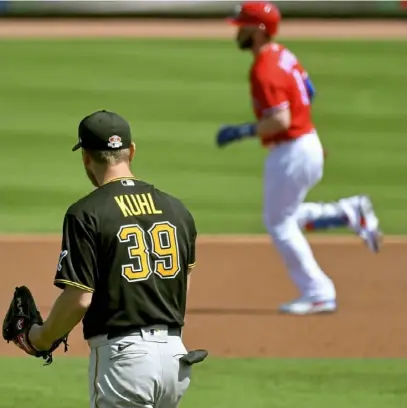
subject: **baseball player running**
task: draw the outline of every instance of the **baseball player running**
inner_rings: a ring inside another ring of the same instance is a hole
[[[190,383],[190,366],[204,359],[208,353],[204,350],[187,351],[181,337],[191,270],[195,264],[195,242],[197,234],[193,217],[179,200],[134,177],[130,169],[135,150],[129,125],[120,115],[106,111],[98,111],[84,118],[79,124],[79,142],[72,150],[82,149],[82,160],[88,177],[96,189],[70,207],[65,216],[63,227],[62,249],[54,283],[63,290],[43,325],[33,325],[28,337],[35,350],[48,350],[53,341],[68,333],[83,319],[83,334],[91,349],[89,373],[90,408],[142,407],[147,408],[176,408]]]
[[[305,314],[327,312],[334,312],[337,308],[335,287],[333,281],[323,272],[301,230],[315,230],[347,226],[362,238],[370,250],[378,253],[380,233],[377,219],[370,200],[366,195],[355,196],[328,203],[303,203],[307,194],[323,177],[324,154],[317,132],[311,118],[311,105],[315,92],[311,79],[294,54],[274,40],[281,17],[276,5],[264,2],[247,2],[242,4],[230,22],[238,26],[237,43],[241,50],[249,50],[254,58],[250,73],[252,104],[258,122],[231,126],[222,126],[217,133],[217,145],[222,147],[245,138],[259,137],[262,146],[270,150],[265,163],[264,178],[264,223],[288,269],[290,276],[300,293],[300,298],[280,306],[280,312],[295,314]]]

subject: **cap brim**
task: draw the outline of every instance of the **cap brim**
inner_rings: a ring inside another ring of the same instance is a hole
[[[76,151],[81,148],[81,144],[79,141],[72,149],[72,151]]]
[[[238,18],[228,17],[226,20],[228,23],[234,26],[241,27],[255,27],[259,25],[257,24],[246,20],[242,20]]]

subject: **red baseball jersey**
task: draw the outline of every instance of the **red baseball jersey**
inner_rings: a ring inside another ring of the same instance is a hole
[[[304,80],[308,75],[293,53],[281,45],[273,43],[262,50],[253,63],[250,73],[250,77],[252,100],[254,112],[257,118],[260,119],[282,108],[289,108],[291,113],[291,125],[288,131],[269,137],[263,137],[261,145],[266,146],[274,142],[279,142],[297,138],[312,131],[314,127],[311,117],[311,105]]]

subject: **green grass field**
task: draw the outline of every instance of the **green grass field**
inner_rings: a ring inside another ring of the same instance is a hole
[[[1,139],[0,162],[2,197],[0,204],[0,227],[3,232],[59,232],[64,212],[68,205],[91,189],[81,169],[80,155],[69,151],[76,140],[77,124],[84,115],[100,108],[115,110],[130,119],[139,150],[134,169],[138,176],[183,199],[195,214],[200,233],[264,233],[261,214],[263,158],[267,155],[255,139],[220,150],[214,145],[214,136],[219,124],[252,120],[247,80],[250,56],[237,50],[232,41],[134,40],[106,40],[32,41],[2,40],[0,47],[2,58],[2,74],[0,78]],[[325,180],[309,195],[311,200],[332,200],[342,196],[367,192],[374,199],[386,233],[407,233],[407,193],[406,184],[407,162],[406,113],[407,99],[406,42],[304,42],[286,41],[287,45],[298,55],[310,72],[319,92],[314,105],[314,118],[328,153]]]
[[[244,360],[212,360],[194,367],[192,383],[181,406],[185,408],[206,408],[210,407],[229,408],[325,408],[404,408],[407,400],[406,378],[407,368],[405,361],[379,360]],[[59,358],[51,367],[43,367],[39,361],[34,359],[2,359],[0,367],[0,390],[2,397],[1,408],[25,407],[36,408],[79,408],[87,406],[87,361],[83,359]],[[16,382],[16,378],[20,378],[22,382]]]
[[[104,108],[119,112],[131,120],[138,148],[134,170],[138,176],[183,199],[195,215],[200,233],[263,233],[261,220],[263,159],[267,153],[253,140],[219,151],[214,144],[214,134],[220,124],[246,121],[252,118],[246,78],[251,57],[237,51],[231,41],[117,40],[89,41],[31,41],[1,40],[2,70],[0,81],[1,139],[0,162],[2,198],[0,202],[0,223],[2,232],[59,232],[65,208],[91,189],[81,168],[80,155],[69,151],[76,140],[77,123],[86,113]],[[318,92],[314,108],[314,118],[329,154],[324,181],[310,194],[310,200],[330,200],[363,192],[370,194],[376,204],[385,233],[407,233],[406,138],[407,75],[406,66],[407,42],[304,42],[286,41],[287,45],[298,55],[310,72]],[[406,406],[406,360],[233,360],[211,359],[196,368],[192,386],[183,403],[184,408],[350,408],[400,408]],[[0,391],[2,408],[28,407],[33,408],[78,408],[87,406],[87,381],[86,360],[60,358],[50,367],[43,367],[36,359],[4,359],[0,359]]]

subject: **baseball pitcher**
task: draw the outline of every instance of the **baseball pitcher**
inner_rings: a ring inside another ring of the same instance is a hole
[[[223,126],[219,130],[216,138],[218,146],[223,147],[233,142],[248,138],[258,137],[263,147],[270,149],[264,167],[264,223],[287,267],[292,280],[300,292],[298,299],[280,306],[281,313],[305,314],[337,311],[336,292],[334,284],[317,263],[302,230],[318,230],[336,227],[348,227],[363,239],[371,251],[378,252],[380,239],[379,222],[369,198],[365,195],[353,196],[329,203],[304,203],[307,194],[323,177],[324,154],[319,137],[311,116],[311,106],[315,93],[315,88],[306,70],[291,51],[274,41],[281,18],[280,12],[274,4],[265,2],[247,2],[238,7],[237,14],[228,20],[238,27],[236,40],[239,49],[250,51],[254,57],[250,73],[250,86],[253,109],[258,122]]]
[[[84,118],[79,124],[79,141],[73,150],[81,149],[83,162],[88,178],[97,189],[75,203],[67,210],[63,225],[62,246],[54,283],[63,292],[56,301],[47,319],[43,322],[28,288],[18,288],[3,327],[3,335],[6,340],[13,341],[28,354],[44,358],[49,364],[54,349],[66,343],[67,335],[83,319],[83,334],[90,347],[89,383],[91,408],[176,408],[189,386],[191,365],[206,359],[207,350],[187,351],[181,338],[191,271],[195,264],[195,244],[197,233],[192,215],[179,200],[134,177],[130,169],[135,152],[135,145],[132,141],[130,128],[126,120],[113,112],[99,111]]]

